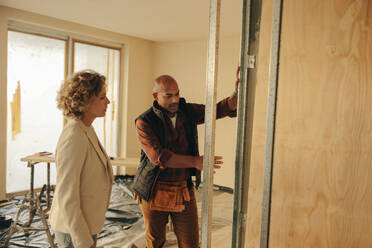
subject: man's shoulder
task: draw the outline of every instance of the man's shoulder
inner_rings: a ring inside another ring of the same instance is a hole
[[[151,106],[150,108],[149,108],[138,116],[137,118],[138,118],[149,115],[149,114],[153,113],[153,110]]]
[[[184,110],[186,108],[191,108],[189,107],[193,105],[192,103],[188,103],[185,98],[180,98],[179,103],[179,107],[182,111],[182,109]]]
[[[195,103],[191,103],[186,101],[185,98],[181,98],[179,103],[179,107],[185,114],[189,115],[193,115],[198,112],[202,109],[203,109],[204,105],[202,104]]]
[[[136,118],[135,122],[137,122],[137,120],[140,120],[148,122],[148,121],[156,116],[156,115],[153,110],[153,107],[150,107],[150,108],[146,110],[146,111],[142,113]]]
[[[180,99],[179,103],[181,107],[182,105],[184,106],[191,107],[195,105],[204,105],[200,103],[188,102],[187,102],[185,98],[180,98]]]

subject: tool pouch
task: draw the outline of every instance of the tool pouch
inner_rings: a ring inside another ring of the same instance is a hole
[[[150,209],[155,210],[169,212],[182,212],[185,208],[184,201],[190,201],[190,196],[186,181],[178,182],[164,182],[158,181],[155,186],[152,199],[150,201]]]

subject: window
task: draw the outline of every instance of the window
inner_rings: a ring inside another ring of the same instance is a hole
[[[29,180],[30,174],[25,165],[20,162],[20,158],[42,151],[49,151],[54,152],[57,140],[63,125],[63,119],[61,113],[56,107],[56,93],[64,77],[66,41],[34,35],[11,31],[8,31],[8,83],[7,87],[8,101],[7,147],[7,192],[14,192],[24,190],[29,188]],[[41,187],[45,180],[38,180],[38,178],[46,178],[46,169],[39,169],[36,165],[35,174],[35,187]],[[52,183],[55,183],[55,167],[52,165],[51,174]]]
[[[116,109],[118,100],[118,95],[120,55],[120,50],[97,45],[74,41],[73,44],[74,53],[73,70],[77,71],[85,69],[92,69],[106,76],[107,96],[111,102],[108,107],[105,117],[96,119],[93,123],[96,133],[107,152],[109,156],[117,157],[117,122],[118,118]]]
[[[61,112],[57,107],[56,99],[59,88],[67,73],[67,68],[72,68],[73,72],[85,69],[92,69],[106,76],[107,95],[111,102],[104,118],[97,118],[93,124],[99,139],[106,149],[109,156],[118,156],[118,143],[120,139],[118,129],[118,108],[117,104],[119,95],[121,49],[72,39],[72,50],[68,50],[68,37],[62,38],[55,38],[15,31],[8,31],[8,81],[7,88],[8,104],[7,137],[7,175],[6,192],[10,193],[28,190],[30,183],[30,171],[26,168],[26,164],[20,161],[21,158],[42,151],[55,152],[56,145],[63,126],[63,117]],[[35,166],[34,186],[39,189],[46,181],[46,169],[41,167],[46,165],[42,164]],[[51,166],[51,183],[55,185],[55,166]],[[72,65],[68,64],[67,54],[72,54]]]

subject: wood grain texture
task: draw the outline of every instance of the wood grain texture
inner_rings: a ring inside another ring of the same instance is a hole
[[[372,115],[370,111],[372,103],[372,47],[371,0],[366,0],[289,0],[284,2],[278,97],[278,107],[276,132],[270,238],[270,247],[324,247],[351,248],[372,247],[372,125]]]

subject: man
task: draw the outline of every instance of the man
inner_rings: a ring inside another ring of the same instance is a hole
[[[145,223],[147,248],[162,248],[166,239],[166,225],[170,215],[180,248],[199,248],[199,234],[197,208],[194,187],[191,176],[196,176],[196,188],[200,183],[200,172],[203,167],[203,156],[199,155],[198,146],[197,125],[204,123],[205,105],[186,103],[185,99],[180,97],[179,89],[175,79],[167,75],[161,75],[155,81],[153,91],[154,102],[152,107],[138,117],[135,121],[138,139],[141,147],[141,161],[134,180],[133,188],[139,200]],[[217,119],[227,116],[236,117],[238,77],[240,71],[238,67],[235,93],[217,104]],[[215,156],[214,168],[218,169],[222,163],[222,157]]]

